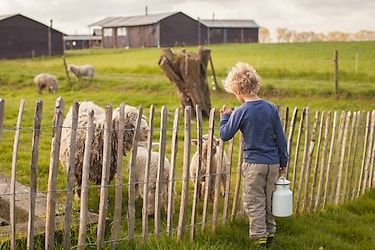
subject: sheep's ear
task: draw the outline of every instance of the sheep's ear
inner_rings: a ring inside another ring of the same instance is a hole
[[[198,146],[198,140],[196,139],[192,139],[191,142],[192,145]]]

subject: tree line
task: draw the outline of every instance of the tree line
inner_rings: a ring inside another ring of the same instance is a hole
[[[326,34],[324,33],[316,33],[312,31],[307,31],[299,32],[287,29],[288,28],[276,28],[276,36],[273,38],[270,31],[265,27],[261,27],[259,30],[259,43],[266,43],[275,42],[274,39],[276,39],[276,42],[283,43],[303,42],[334,41],[375,41],[375,31],[361,30],[355,33],[351,33],[336,31],[332,31]]]

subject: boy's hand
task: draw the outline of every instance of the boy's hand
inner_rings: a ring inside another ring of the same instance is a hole
[[[224,106],[220,109],[220,113],[223,114],[230,114],[228,115],[232,114],[232,109],[228,108],[226,105],[222,105]]]
[[[279,175],[285,175],[286,173],[286,167],[284,167],[280,166],[279,171]]]

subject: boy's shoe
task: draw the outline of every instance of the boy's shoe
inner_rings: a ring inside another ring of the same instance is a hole
[[[274,233],[270,233],[267,238],[267,244],[270,244],[275,242],[275,237],[274,239],[275,234]]]
[[[254,244],[255,244],[255,247],[258,248],[267,248],[267,238],[259,238],[261,239],[257,239]]]

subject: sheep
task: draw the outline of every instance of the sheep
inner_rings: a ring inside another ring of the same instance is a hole
[[[206,134],[202,136],[202,153],[201,166],[199,174],[201,177],[200,182],[200,186],[198,186],[198,195],[204,195],[205,180],[207,167],[207,157],[209,149],[209,136]],[[212,156],[210,172],[211,174],[208,196],[212,199],[213,192],[216,176],[217,168],[217,164],[219,164],[219,140],[213,135],[212,144],[212,151],[211,156]],[[198,175],[197,171],[198,165],[199,153],[198,151],[193,154],[190,164],[190,174],[193,184]],[[222,167],[222,175],[220,181],[222,195],[224,195],[225,185],[226,179],[226,175],[227,157],[225,151],[223,152]],[[193,145],[198,146],[198,139],[192,139],[191,142]]]
[[[72,65],[74,64],[69,64],[68,67],[68,72],[71,72],[77,79],[79,81],[84,77],[88,77],[89,81],[90,80],[95,77],[94,76],[95,71],[93,66],[89,64],[80,66]]]
[[[136,162],[134,167],[135,187],[137,197],[145,198],[144,192],[145,174],[145,170],[147,162],[148,153],[147,142],[139,142],[137,149]],[[153,215],[155,211],[155,204],[156,186],[159,161],[159,153],[151,150],[149,170],[148,187],[147,200],[148,198],[147,215]],[[169,180],[170,164],[169,160],[165,156],[164,160],[163,171],[163,179],[162,184],[160,190],[160,206],[167,212],[168,200],[168,188]],[[155,147],[155,144],[152,145]]]
[[[48,89],[49,93],[53,93],[57,92],[58,88],[59,88],[59,84],[57,79],[54,75],[46,73],[40,73],[42,74],[38,74],[34,79],[34,82],[38,88],[38,93],[41,94],[43,89],[46,88]]]
[[[77,130],[76,135],[75,167],[74,172],[76,183],[76,198],[80,198],[80,189],[82,182],[82,173],[84,149],[85,149],[86,128],[88,121],[88,112],[92,110],[94,111],[94,116],[93,121],[95,127],[90,158],[89,180],[93,182],[97,185],[100,185],[102,173],[103,152],[104,134],[105,110],[98,106],[92,102],[81,102],[79,105]],[[69,165],[72,115],[72,106],[64,119],[61,138],[59,159],[64,169],[68,171]],[[126,105],[125,108],[125,127],[123,141],[123,151],[124,157],[131,148],[133,142],[134,130],[136,123],[138,114],[138,110],[136,108]],[[113,128],[111,142],[110,171],[109,182],[112,181],[116,172],[117,164],[118,130],[119,113],[117,109],[113,111],[112,123],[113,121]],[[139,139],[142,140],[147,140],[147,134],[146,130],[148,126],[147,121],[143,118],[140,126],[142,130]]]

